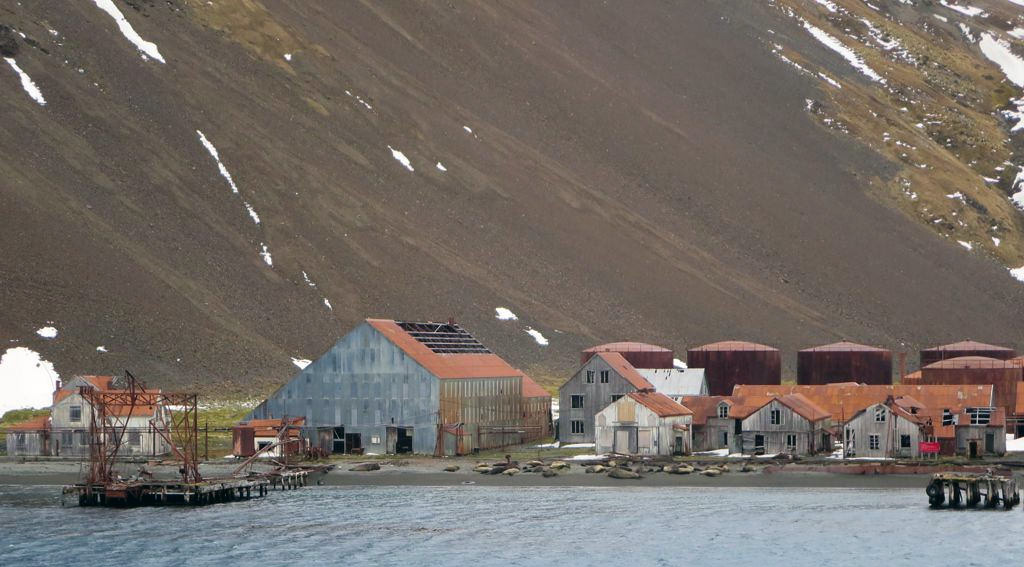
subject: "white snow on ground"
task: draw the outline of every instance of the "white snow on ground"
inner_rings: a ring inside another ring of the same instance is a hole
[[[221,161],[219,154],[214,145],[210,142],[202,131],[196,130],[197,133],[201,142],[208,152],[215,160],[221,174],[227,181],[232,190],[233,193],[239,193],[238,188],[233,180],[230,173]]]
[[[1010,2],[1017,5],[1024,6],[1024,0],[1007,0]]]
[[[996,237],[991,237],[995,246],[998,247],[1000,246],[1001,240],[1000,238]]]
[[[1003,110],[1001,113],[1007,120],[1014,123],[1010,130],[1013,133],[1024,129],[1024,99],[1012,99],[1010,102],[1017,108],[1013,109]]]
[[[962,32],[965,37],[972,43],[977,41],[971,32],[970,27],[965,24],[961,22],[957,24],[959,28]]]
[[[959,200],[963,202],[965,199],[964,195],[960,191],[954,192],[956,193],[946,195],[947,198]]]
[[[56,382],[59,376],[50,362],[41,359],[39,354],[25,347],[8,348],[0,359],[0,417],[9,410],[31,408],[43,408],[51,405]]]
[[[687,364],[683,361],[677,358],[673,358],[673,365],[675,368],[684,369],[688,369]]]
[[[311,279],[305,271],[301,271],[304,280],[308,286],[312,287],[316,287],[316,285]]]
[[[815,0],[815,2],[824,7],[828,10],[834,13],[838,11],[837,5],[829,0]]]
[[[535,445],[534,448],[543,448],[541,449],[550,448],[559,448],[560,444],[560,442],[556,441],[554,441],[556,442],[543,444]]]
[[[294,364],[300,369],[305,369],[312,361],[307,359],[303,359],[292,357],[291,359]]]
[[[292,54],[290,53],[285,53],[284,56],[283,56],[286,61],[291,61],[292,59]]]
[[[135,31],[112,0],[93,0],[97,7],[104,11],[116,21],[122,34],[142,52],[144,60],[148,56],[162,63],[166,62],[159,52],[156,44],[145,40]]]
[[[1019,39],[1024,39],[1024,28],[1015,28],[1007,32],[1009,36]]]
[[[864,23],[868,29],[870,37],[880,45],[882,49],[887,51],[892,50],[901,46],[899,40],[893,37],[888,40],[884,40],[885,34],[883,31],[876,27],[866,18],[862,18],[862,23]]]
[[[839,40],[826,32],[802,19],[802,25],[815,39],[847,60],[850,65],[872,80],[883,84],[887,81],[867,65],[861,57]]]
[[[1011,276],[1024,283],[1024,266],[1014,269],[1009,269]]]
[[[440,171],[445,172],[447,171],[447,169],[441,162],[437,162],[436,164],[436,168]]]
[[[968,250],[972,250],[974,246],[970,243],[965,241],[959,240],[957,242],[966,249]]]
[[[561,448],[566,449],[594,448],[597,445],[594,443],[575,443],[573,444],[562,445]]]
[[[55,327],[51,326],[47,326],[39,329],[36,332],[39,336],[48,339],[53,339],[57,337],[58,331]]]
[[[1024,87],[1024,60],[1011,51],[1009,43],[1004,40],[996,38],[988,33],[982,33],[979,46],[983,54],[1003,71],[1009,81],[1020,87]]]
[[[273,262],[272,257],[267,245],[261,242],[261,250],[260,255],[268,266],[273,266]]]
[[[255,224],[260,224],[260,218],[252,206],[248,202],[244,201],[243,202],[244,205]]]
[[[464,124],[463,129],[468,133],[473,134],[473,131],[469,126],[465,125]]]
[[[559,419],[559,413],[560,415],[559,406],[559,398],[555,397],[551,397],[551,405],[552,419],[555,420]]]
[[[587,455],[576,455],[562,460],[578,461],[593,460],[598,460],[607,458],[607,455],[601,454],[602,455],[592,454]]]
[[[389,145],[387,147],[391,152],[393,157],[403,165],[407,169],[411,172],[415,171],[409,160],[401,151],[395,149]]]
[[[945,17],[937,14],[933,14],[933,16],[943,22],[947,22],[948,24],[948,19]]]
[[[971,6],[965,6],[950,4],[945,0],[940,0],[940,4],[950,9],[958,12],[967,16],[972,17],[979,15],[984,14],[984,10]]]
[[[549,340],[544,337],[540,332],[534,329],[528,327],[524,330],[528,334],[536,341],[538,345],[542,346],[546,346],[549,344]]]
[[[495,310],[496,314],[496,318],[500,320],[516,320],[519,318],[512,311],[507,308],[503,307],[496,307]]]
[[[46,106],[46,101],[39,89],[27,73],[24,72],[17,64],[14,58],[6,57],[5,60],[14,71],[19,75],[22,87],[30,97],[37,103],[42,106]]]
[[[696,456],[714,456],[725,457],[729,455],[729,451],[726,447],[721,449],[708,451],[698,452],[692,453]]]
[[[323,302],[326,307],[331,311],[333,311],[333,308],[331,304],[327,298],[323,298]]]
[[[1024,452],[1024,437],[1014,439],[1014,436],[1011,434],[1006,434],[1006,452]]]
[[[106,347],[101,345],[96,347],[96,351],[100,353],[107,353],[108,351]]]

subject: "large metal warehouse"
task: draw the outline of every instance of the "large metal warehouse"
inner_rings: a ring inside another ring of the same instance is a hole
[[[367,319],[260,404],[246,419],[305,418],[305,435],[328,452],[459,454],[540,439],[550,435],[550,397],[526,375],[496,355],[458,324]]]

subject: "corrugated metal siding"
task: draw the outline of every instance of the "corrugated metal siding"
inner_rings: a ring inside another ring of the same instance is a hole
[[[801,385],[812,385],[842,382],[852,382],[887,385],[892,384],[892,352],[885,350],[829,350],[823,351],[805,350],[798,352],[798,372],[797,383]]]
[[[956,453],[960,455],[969,455],[969,445],[970,441],[976,441],[978,447],[979,455],[1003,455],[1006,451],[1006,439],[1004,427],[985,426],[979,425],[975,426],[969,425],[956,427]],[[987,433],[993,435],[993,441],[994,451],[991,452],[985,451],[985,437]]]

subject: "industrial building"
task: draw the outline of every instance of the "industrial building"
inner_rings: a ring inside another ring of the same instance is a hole
[[[550,436],[550,397],[524,373],[508,364],[456,323],[412,322],[368,318],[261,403],[246,419],[305,418],[303,436],[319,447],[330,432],[330,452],[350,452],[357,448],[369,453],[413,453],[444,455],[464,454],[477,450],[517,444]]]
[[[687,367],[692,368],[704,368],[710,395],[719,396],[730,396],[736,384],[777,385],[781,383],[781,354],[778,349],[761,344],[739,341],[722,341],[687,350]]]
[[[597,413],[595,420],[596,448],[597,453],[611,453],[665,456],[689,454],[692,448],[691,426],[692,411],[663,394],[650,390],[641,390],[626,394]]]
[[[959,342],[923,349],[919,353],[920,368],[948,359],[974,356],[1002,360],[1008,360],[1017,356],[1016,351],[1011,348],[988,344],[970,340],[965,340]]]
[[[815,385],[846,382],[880,385],[892,384],[892,352],[885,349],[844,341],[836,343],[805,349],[798,352],[797,361],[797,383],[801,385]]]

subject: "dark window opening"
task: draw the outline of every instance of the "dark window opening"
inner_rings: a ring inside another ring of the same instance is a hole
[[[583,408],[584,404],[584,396],[577,394],[575,395],[571,395],[571,403],[570,407],[573,409],[579,409]]]
[[[580,420],[571,420],[571,432],[574,434],[584,434],[584,421]]]

